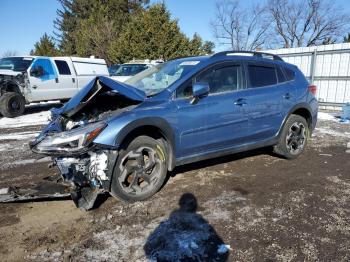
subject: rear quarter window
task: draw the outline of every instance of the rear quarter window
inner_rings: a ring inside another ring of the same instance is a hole
[[[55,63],[59,72],[60,75],[71,75],[71,73],[68,65],[66,61],[60,60],[55,60]]]
[[[286,68],[284,68],[285,73],[287,81],[291,81],[295,79],[295,72],[293,70]]]
[[[273,85],[277,84],[277,78],[276,71],[274,67],[257,65],[248,65],[248,73],[251,87],[253,88],[266,86]]]
[[[286,82],[287,80],[283,72],[281,67],[280,66],[276,66],[276,70],[278,79],[278,82],[281,83]]]

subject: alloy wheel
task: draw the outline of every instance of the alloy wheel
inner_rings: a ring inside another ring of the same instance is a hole
[[[306,130],[306,128],[303,123],[298,122],[294,122],[290,127],[288,131],[288,133],[286,137],[286,147],[290,154],[295,155],[299,154],[303,149],[305,145],[307,137]]]
[[[160,168],[161,170],[161,160],[157,151],[157,150],[150,147],[142,147],[128,152],[125,156],[121,162],[119,167],[121,172],[118,178],[118,182],[123,191],[129,194],[136,195],[140,195],[145,194],[152,190],[157,182],[161,175]]]

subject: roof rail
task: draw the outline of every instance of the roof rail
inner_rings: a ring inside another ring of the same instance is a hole
[[[274,54],[262,52],[250,51],[241,51],[238,50],[234,51],[224,51],[216,53],[210,57],[215,57],[233,55],[247,55],[251,54],[253,56],[263,58],[267,58],[280,61],[285,61],[279,56]]]

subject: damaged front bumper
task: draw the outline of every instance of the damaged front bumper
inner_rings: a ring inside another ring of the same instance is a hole
[[[115,120],[116,117],[133,109],[147,98],[146,94],[141,90],[125,84],[114,81],[106,77],[100,76],[92,80],[61,108],[51,110],[51,121],[43,130],[39,136],[33,141],[29,143],[31,150],[36,153],[51,156],[59,169],[63,180],[73,186],[74,190],[72,197],[76,205],[81,208],[87,210],[92,208],[96,199],[98,194],[106,191],[110,191],[110,184],[118,152],[115,147],[114,138],[117,134],[104,134],[107,139],[103,144],[98,144],[94,142],[98,136],[102,136],[108,124],[111,119]]]
[[[102,122],[96,122],[70,130],[61,132],[45,133],[41,134],[36,140],[30,142],[30,146],[33,152],[52,156],[54,163],[58,168],[64,182],[69,184],[72,188],[71,196],[76,206],[84,210],[92,209],[99,194],[103,193],[110,190],[110,183],[115,161],[118,155],[118,151],[111,149],[107,149],[93,143],[94,138],[107,126]]]
[[[74,156],[64,157],[57,157],[54,161],[60,171],[62,177],[64,182],[68,183],[72,186],[73,190],[71,195],[73,200],[77,207],[86,210],[92,209],[99,194],[110,191],[110,183],[112,176],[114,165],[118,155],[118,152],[114,150],[98,150],[95,148],[96,151],[89,151],[81,155],[73,157]]]

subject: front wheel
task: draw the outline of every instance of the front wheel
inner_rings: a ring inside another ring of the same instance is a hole
[[[140,136],[131,141],[130,144],[125,149],[121,150],[114,170],[111,186],[111,194],[116,197],[128,202],[140,201],[145,200],[155,194],[162,186],[165,180],[167,172],[167,154],[163,143],[148,136]]]
[[[25,100],[22,95],[19,94],[15,92],[7,92],[9,93],[4,93],[0,98],[0,111],[3,116],[11,118],[16,117],[22,115],[25,109]]]
[[[305,119],[301,116],[292,114],[290,115],[285,124],[281,133],[278,144],[274,146],[274,152],[288,159],[293,159],[298,157],[304,150],[307,144],[309,133],[309,128],[307,123]]]

